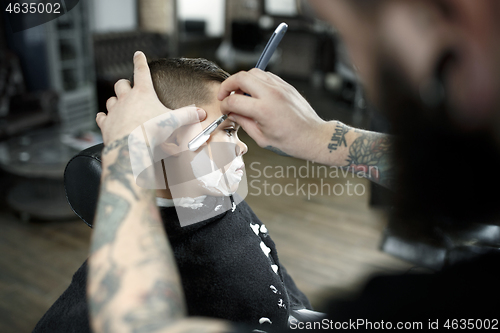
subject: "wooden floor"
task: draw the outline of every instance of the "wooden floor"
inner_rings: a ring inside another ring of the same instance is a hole
[[[267,196],[263,193],[256,195],[259,189],[264,192],[263,181],[269,182],[268,191],[278,193],[280,188],[290,183],[288,193],[298,190],[295,184],[306,184],[303,190],[307,191],[307,183],[322,185],[321,178],[312,177],[312,164],[309,165],[309,178],[277,178],[258,177],[258,170],[262,171],[265,166],[273,166],[274,173],[281,167],[294,166],[298,169],[307,162],[279,156],[258,147],[243,133],[242,138],[249,146],[249,152],[245,158],[248,183],[252,182],[246,200],[265,224],[277,245],[280,258],[297,284],[310,298],[313,305],[321,310],[321,305],[327,295],[338,295],[345,291],[353,290],[371,274],[378,272],[400,272],[408,270],[412,265],[378,251],[380,236],[386,221],[384,212],[368,207],[369,188],[367,180],[349,177],[324,178],[323,182],[332,185],[339,184],[335,189],[339,194],[342,185],[347,193],[347,181],[351,182],[350,193],[354,190],[354,184],[358,184],[358,193],[365,187],[364,195],[333,195],[325,193],[308,198],[302,194],[290,196],[284,194]],[[91,230],[82,222],[77,220],[61,222],[37,223],[21,222],[9,211],[2,211],[0,217],[0,333],[17,333],[30,332],[38,320],[69,284],[72,275],[86,258]],[[305,176],[305,166],[301,173]]]

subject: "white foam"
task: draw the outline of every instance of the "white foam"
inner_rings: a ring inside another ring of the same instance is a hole
[[[235,191],[231,191],[231,187],[241,182],[243,175],[241,171],[235,171],[243,165],[243,160],[241,156],[234,158],[230,165],[224,173],[214,163],[210,158],[207,152],[209,146],[207,146],[196,155],[191,164],[194,176],[202,183],[204,188],[208,189],[211,193],[227,196],[233,195]],[[233,207],[234,212],[235,207]]]

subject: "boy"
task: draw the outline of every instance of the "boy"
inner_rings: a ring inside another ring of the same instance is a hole
[[[212,134],[206,145],[194,152],[184,151],[162,161],[162,165],[167,175],[167,189],[157,190],[157,201],[167,234],[175,255],[182,280],[189,315],[217,317],[251,325],[258,328],[287,326],[291,310],[311,308],[309,301],[298,289],[279,261],[274,244],[265,227],[242,199],[234,195],[244,174],[243,156],[247,151],[247,147],[237,136],[239,125],[227,119]],[[204,59],[182,59],[159,59],[149,63],[154,86],[160,100],[167,108],[174,109],[193,104],[207,111],[207,119],[200,125],[204,128],[221,115],[217,94],[220,84],[230,75],[214,64]],[[88,321],[88,312],[85,295],[87,267],[85,262],[74,276],[71,284],[39,322],[34,332],[90,332]],[[220,171],[210,172],[202,170],[208,159],[208,163],[226,166]],[[174,146],[186,146],[187,142],[165,143],[163,148],[168,151]],[[196,223],[185,223],[190,219],[203,221]],[[183,135],[184,139],[194,137],[190,134]]]

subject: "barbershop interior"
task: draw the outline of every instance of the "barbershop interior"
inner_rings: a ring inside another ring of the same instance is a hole
[[[138,50],[143,51],[149,61],[162,58],[203,58],[215,63],[231,75],[254,68],[276,28],[284,21],[288,27],[265,69],[289,83],[304,97],[322,120],[335,120],[354,128],[390,134],[392,129],[385,115],[370,102],[339,31],[314,13],[303,0],[61,0],[63,14],[37,21],[27,16],[21,17],[22,26],[5,12],[0,17],[0,251],[0,332],[32,332],[43,316],[68,288],[75,273],[89,256],[93,220],[98,200],[103,136],[95,121],[97,112],[106,112],[106,101],[115,94],[115,81],[132,78],[134,72],[133,55]],[[478,224],[457,227],[445,222],[431,229],[421,228],[414,232],[405,226],[392,214],[397,197],[394,192],[360,175],[357,170],[322,165],[260,147],[241,127],[237,137],[246,144],[244,200],[262,223],[276,245],[280,262],[316,312],[326,312],[327,299],[347,297],[362,289],[370,277],[379,275],[402,274],[438,274],[443,268],[499,243],[500,228],[496,225]],[[338,134],[333,133],[332,141],[323,143],[325,153],[347,144],[337,137],[335,146],[329,146]]]

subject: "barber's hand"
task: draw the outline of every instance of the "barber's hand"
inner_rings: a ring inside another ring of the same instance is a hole
[[[228,116],[241,125],[246,132],[256,141],[259,146],[274,150],[278,149],[289,155],[305,159],[314,160],[320,146],[324,148],[324,144],[319,141],[325,123],[316,113],[309,104],[298,92],[295,88],[274,74],[257,69],[253,69],[247,72],[240,72],[230,77],[221,84],[218,97],[222,102],[221,107],[223,114],[232,113]],[[243,92],[252,95],[246,97]],[[231,95],[232,90],[237,93]]]
[[[137,52],[134,56],[134,86],[132,89],[130,81],[122,79],[116,82],[115,87],[116,97],[112,97],[108,100],[106,106],[109,114],[101,112],[97,114],[96,119],[97,124],[101,130],[103,137],[104,144],[107,145],[128,135],[139,126],[143,125],[149,120],[156,117],[158,121],[162,121],[169,124],[172,127],[170,132],[181,126],[198,122],[206,118],[206,111],[195,107],[188,107],[173,111],[165,107],[159,100],[154,89],[150,72],[146,57],[143,52]]]

